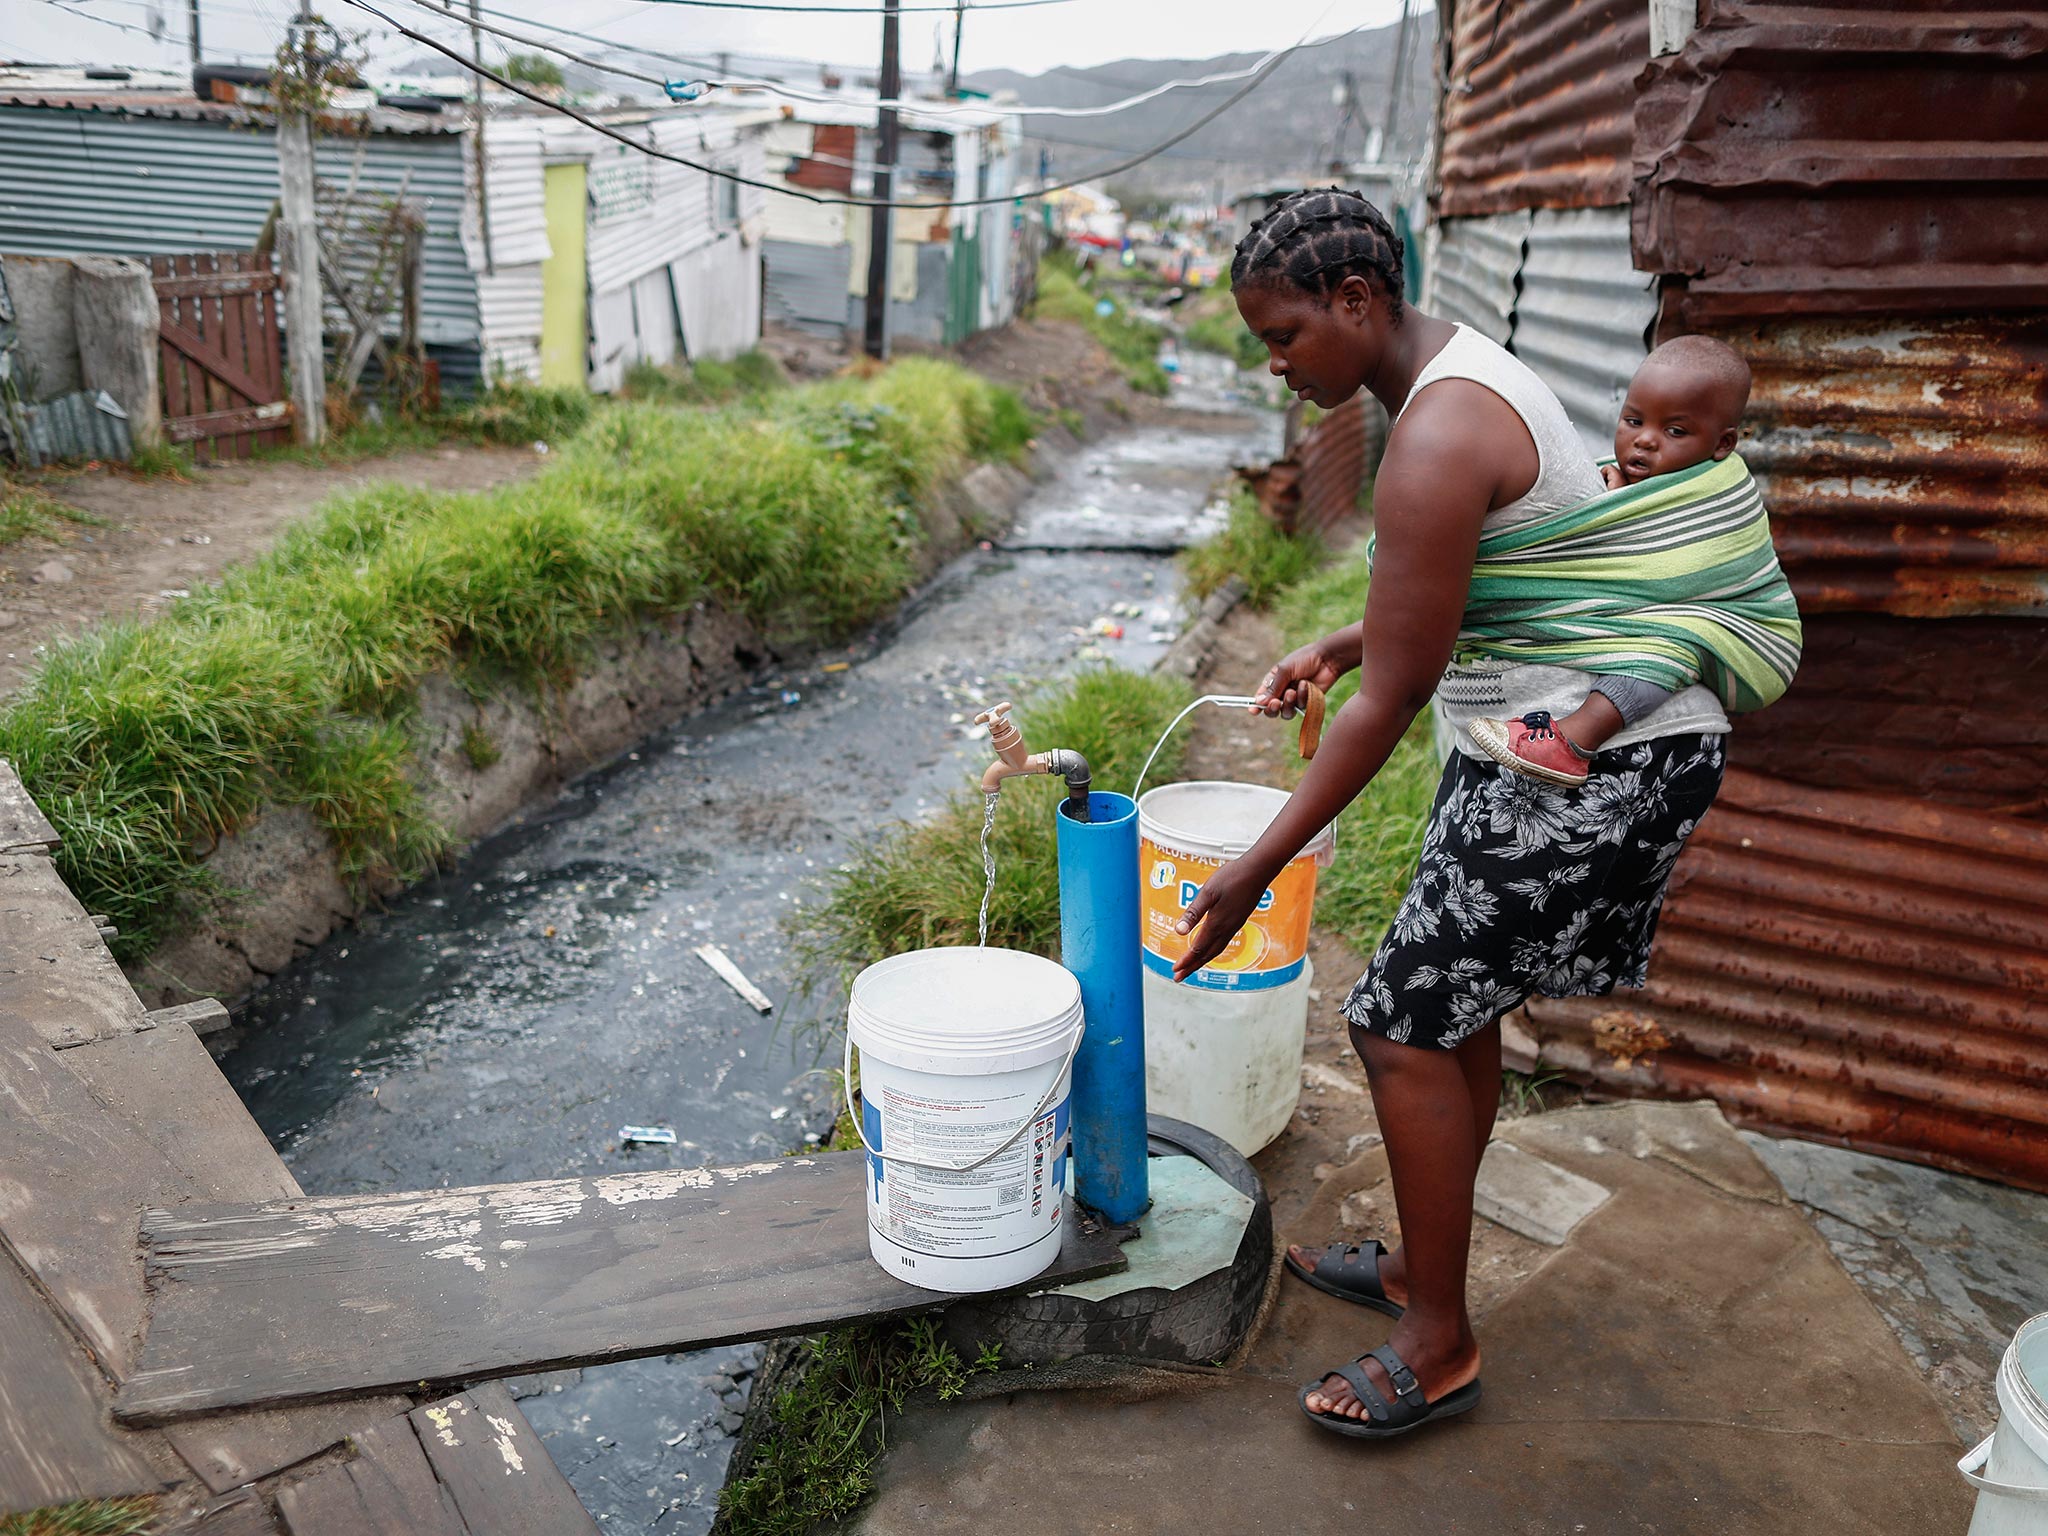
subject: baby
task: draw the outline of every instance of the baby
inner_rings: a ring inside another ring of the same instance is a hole
[[[1664,344],[1651,353],[1631,380],[1614,435],[1614,461],[1599,466],[1606,488],[1615,490],[1726,457],[1734,450],[1751,383],[1749,367],[1735,350],[1712,338],[1687,334]],[[1631,676],[1598,676],[1584,704],[1560,719],[1539,713],[1511,721],[1479,719],[1469,727],[1475,742],[1493,758],[1515,772],[1555,784],[1584,784],[1589,760],[1614,734],[1648,716],[1671,696],[1670,690]]]

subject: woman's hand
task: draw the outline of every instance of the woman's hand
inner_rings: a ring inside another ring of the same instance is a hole
[[[1179,983],[1220,955],[1255,910],[1268,884],[1242,857],[1222,866],[1200,889],[1175,928],[1179,934],[1193,934],[1188,951],[1176,963],[1172,979]]]
[[[1299,648],[1274,665],[1255,691],[1252,709],[1270,716],[1292,718],[1305,699],[1302,684],[1311,683],[1326,692],[1348,671],[1359,665],[1358,626],[1350,626]]]

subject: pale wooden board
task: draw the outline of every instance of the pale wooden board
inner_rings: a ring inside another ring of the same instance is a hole
[[[411,1421],[436,1475],[449,1492],[466,1526],[480,1536],[596,1536],[597,1528],[502,1384],[492,1383],[414,1411]]]
[[[0,1015],[27,1021],[50,1045],[74,1044],[136,1029],[148,1014],[86,914],[47,858],[31,855],[0,855]]]
[[[11,764],[0,758],[0,851],[49,850],[58,846],[58,836],[19,780]]]
[[[408,1410],[407,1400],[393,1395],[351,1401],[211,1415],[167,1426],[163,1433],[174,1449],[214,1493],[222,1493],[259,1480],[317,1454],[381,1421]]]
[[[407,1419],[400,1417],[371,1428],[356,1440],[354,1458],[279,1489],[277,1503],[289,1536],[470,1536],[455,1510],[451,1496],[439,1485]]]
[[[143,1032],[118,1036],[61,1052],[59,1057],[116,1116],[139,1129],[185,1177],[197,1198],[211,1202],[287,1199],[300,1195],[301,1189],[189,1025],[174,1020]]]
[[[155,1492],[162,1483],[132,1442],[134,1434],[111,1425],[103,1408],[108,1394],[103,1379],[26,1275],[4,1254],[0,1254],[0,1516],[84,1498],[115,1497]]]
[[[413,1194],[322,1198],[147,1213],[143,1232],[150,1251],[151,1321],[139,1363],[117,1396],[116,1413],[134,1422],[425,1383],[453,1383],[769,1337],[940,1309],[952,1298],[901,1283],[869,1257],[862,1153],[838,1153],[721,1169],[673,1170]],[[1062,1257],[1024,1290],[1116,1272],[1126,1264],[1112,1234],[1082,1234],[1070,1203]]]

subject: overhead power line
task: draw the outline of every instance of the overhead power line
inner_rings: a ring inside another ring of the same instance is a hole
[[[1186,139],[1256,89],[1286,57],[1310,44],[1307,37],[1270,57],[1263,73],[1255,76],[1220,103],[1160,143],[1116,163],[1092,169],[1088,174],[1039,187],[1017,190],[1007,194],[944,200],[902,201],[827,195],[760,180],[640,143],[627,134],[476,63],[429,36],[409,28],[367,0],[345,0],[348,4],[381,20],[393,30],[547,110],[560,114],[635,151],[725,180],[819,204],[869,208],[892,207],[929,210],[996,205],[1067,189],[1090,180],[1115,175],[1139,165]],[[1317,41],[1328,42],[1362,28]]]
[[[674,4],[709,9],[768,12],[844,15],[848,16],[884,14],[884,8],[865,6],[839,7],[835,6],[759,3],[754,0],[644,0],[644,3]],[[1070,0],[982,0],[965,8],[972,11],[992,11],[1028,8],[1065,3]],[[941,13],[951,15],[957,13],[954,4],[902,6],[896,9],[896,14]]]

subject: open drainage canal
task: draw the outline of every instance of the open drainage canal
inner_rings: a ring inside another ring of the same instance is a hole
[[[1114,550],[1024,549],[971,554],[948,569],[902,625],[846,673],[801,669],[662,733],[471,852],[457,868],[341,933],[255,998],[242,1015],[245,1042],[222,1065],[309,1194],[424,1189],[775,1157],[829,1131],[832,1097],[807,1008],[795,1001],[778,924],[809,881],[896,818],[913,818],[963,785],[987,754],[965,725],[980,708],[1068,667],[1092,647],[1133,670],[1151,666],[1179,619],[1177,573],[1169,556],[1133,550],[1161,526],[1188,529],[1226,465],[1277,451],[1277,417],[1215,415],[1212,429],[1135,431],[1086,450],[1023,508],[1016,541],[1084,506],[1153,509]],[[612,1529],[706,1532],[759,1349],[748,1345],[551,1374],[514,1383],[529,1417],[589,1510]],[[719,945],[779,1006],[759,1016],[692,952],[706,942]],[[1085,633],[1097,617],[1133,603],[1145,609],[1116,642]],[[624,1125],[672,1125],[675,1146],[621,1146]]]

